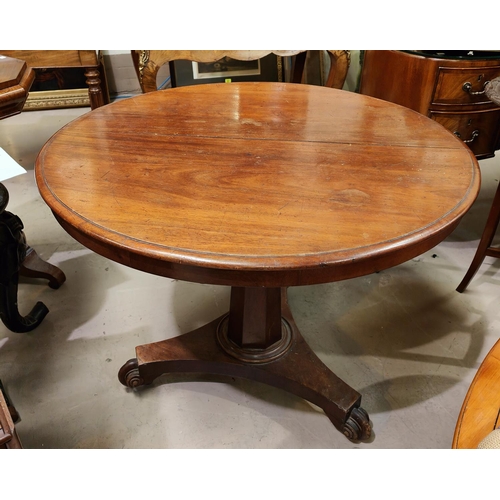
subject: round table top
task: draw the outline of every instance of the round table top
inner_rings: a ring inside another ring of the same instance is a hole
[[[108,105],[81,116],[57,132],[42,149],[36,162],[36,178],[40,193],[66,231],[89,248],[113,260],[150,273],[191,281],[240,286],[288,286],[329,282],[364,275],[402,263],[432,248],[450,234],[475,200],[481,184],[478,164],[470,149],[435,121],[404,107],[355,93],[310,85],[260,82],[198,85],[153,92]]]

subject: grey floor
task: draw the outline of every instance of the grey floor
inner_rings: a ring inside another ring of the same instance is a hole
[[[124,388],[117,379],[117,372],[124,362],[135,355],[134,346],[184,333],[224,313],[228,306],[228,288],[195,284],[156,277],[121,266],[82,247],[62,230],[40,197],[34,179],[34,160],[43,143],[68,121],[89,110],[84,108],[49,111],[29,111],[0,122],[0,145],[29,172],[5,182],[11,199],[8,210],[22,217],[28,241],[42,258],[62,268],[68,279],[59,290],[51,290],[44,281],[22,280],[19,292],[19,309],[25,315],[37,300],[43,301],[51,311],[41,325],[29,334],[15,334],[0,324],[0,376],[21,416],[17,429],[25,449],[107,448],[275,448],[450,449],[457,417],[468,387],[480,363],[500,334],[498,299],[500,280],[500,262],[488,257],[465,294],[454,291],[473,258],[500,173],[499,157],[480,161],[483,177],[480,197],[452,235],[434,249],[411,261],[380,273],[343,282],[289,289],[290,304],[297,324],[314,351],[338,375],[362,394],[362,405],[370,414],[375,435],[371,443],[353,444],[340,434],[317,407],[282,391],[252,382],[211,377],[160,377],[152,387],[137,391]]]

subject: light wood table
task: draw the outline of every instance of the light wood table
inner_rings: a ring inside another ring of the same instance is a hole
[[[491,432],[500,427],[500,341],[497,341],[481,364],[470,386],[463,403],[457,422],[453,439],[452,448],[476,449],[482,440]]]
[[[111,260],[145,272],[181,280],[231,286],[229,313],[194,331],[164,341],[136,347],[136,357],[124,364],[119,374],[120,381],[129,388],[149,384],[160,374],[178,372],[213,373],[252,379],[285,389],[321,407],[336,427],[353,441],[370,439],[371,425],[367,412],[361,408],[361,395],[339,378],[317,358],[301,336],[286,301],[286,287],[331,282],[357,277],[398,265],[434,247],[454,230],[477,196],[480,184],[478,163],[469,149],[441,126],[418,113],[390,103],[349,92],[308,85],[263,82],[201,85],[149,93],[107,106],[76,119],[49,140],[36,160],[36,180],[42,196],[64,229],[84,245]]]

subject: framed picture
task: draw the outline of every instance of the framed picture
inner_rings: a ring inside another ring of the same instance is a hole
[[[222,83],[228,81],[240,82],[247,81],[283,81],[283,75],[282,58],[274,54],[270,54],[259,60],[251,61],[241,61],[226,57],[218,61],[211,63],[200,63],[183,60],[174,61],[169,64],[172,87],[211,83]]]
[[[89,98],[88,88],[83,68],[71,68],[35,68],[35,79],[30,90],[28,98],[25,105],[24,110],[31,110],[76,107],[85,107],[90,105]]]

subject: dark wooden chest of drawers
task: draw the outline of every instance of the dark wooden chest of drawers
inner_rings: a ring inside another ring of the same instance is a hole
[[[429,51],[428,53],[412,51],[365,51],[360,84],[360,93],[393,102],[415,110],[435,120],[463,140],[471,149],[478,159],[494,156],[495,151],[500,149],[500,108],[486,97],[484,89],[486,83],[496,77],[500,76],[500,53],[480,51],[455,51],[447,52]]]

